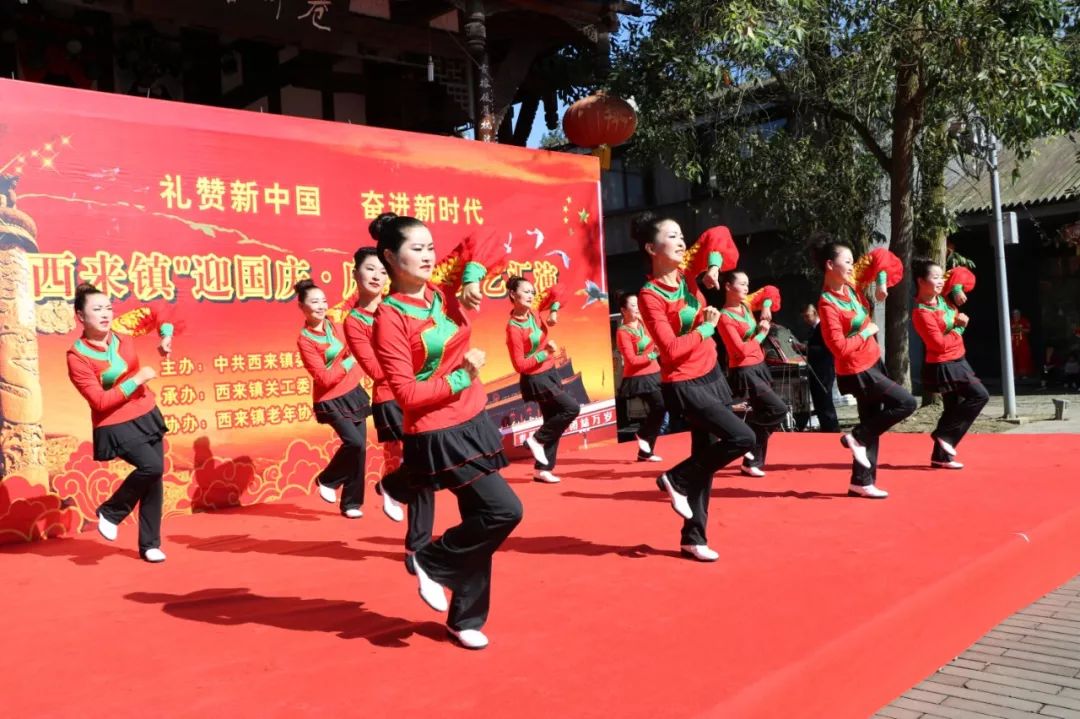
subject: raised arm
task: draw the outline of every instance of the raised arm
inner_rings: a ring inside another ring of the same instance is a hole
[[[919,308],[912,313],[912,321],[917,333],[922,340],[928,351],[938,354],[944,354],[962,344],[962,328],[956,328],[952,331],[945,332],[940,325],[936,312]]]
[[[834,357],[847,356],[859,350],[869,342],[872,335],[868,334],[866,328],[851,337],[847,337],[842,330],[842,321],[839,309],[826,300],[818,305],[822,338],[826,346]]]
[[[651,291],[644,291],[639,294],[639,306],[647,331],[656,343],[665,362],[676,363],[689,356],[697,345],[715,334],[716,326],[710,323],[702,323],[693,330],[682,336],[677,336],[666,315],[665,308],[666,301]]]
[[[513,367],[519,373],[524,374],[534,370],[541,365],[548,359],[549,354],[546,349],[541,349],[530,356],[527,353],[525,332],[507,323],[506,334],[507,345]]]
[[[384,374],[375,354],[371,335],[374,329],[366,329],[360,325],[362,321],[350,318],[344,322],[344,331],[347,344],[351,352],[356,358],[365,374],[374,382],[381,382],[384,378]]]
[[[635,370],[647,367],[654,359],[648,354],[638,354],[637,347],[638,339],[628,331],[624,330],[617,330],[616,335],[616,341],[617,347],[623,359],[623,367]]]
[[[345,362],[338,362],[336,357],[328,366],[325,361],[323,351],[316,345],[317,344],[302,336],[296,341],[303,365],[318,386],[327,387],[333,386],[343,379],[348,371]]]
[[[84,398],[94,412],[107,412],[124,404],[133,396],[141,385],[140,381],[133,377],[116,384],[110,390],[105,390],[93,366],[86,362],[74,353],[70,351],[67,355],[67,363],[69,378],[77,390]]]
[[[417,379],[413,366],[409,340],[406,329],[406,322],[400,313],[383,305],[377,310],[372,339],[377,360],[382,366],[385,378],[397,402],[405,409],[417,409],[443,401],[467,388],[472,382],[467,370],[459,367],[444,377],[432,377],[422,380]]]

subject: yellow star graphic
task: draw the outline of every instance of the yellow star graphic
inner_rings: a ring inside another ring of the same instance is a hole
[[[42,157],[42,169],[52,169],[54,165],[53,166],[54,158],[52,157]]]
[[[44,149],[49,152],[53,152],[53,144],[51,143],[47,143],[44,145]]]
[[[69,146],[70,144],[71,137],[69,136],[62,136],[61,140],[61,144],[65,146]]]
[[[568,196],[566,199],[566,201],[568,204],[572,202],[572,197]]]
[[[588,223],[590,216],[587,210],[583,208],[578,214],[579,219],[583,223]]]

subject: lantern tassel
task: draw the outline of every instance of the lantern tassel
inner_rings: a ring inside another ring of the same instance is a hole
[[[602,171],[603,170],[610,170],[611,166],[611,146],[604,144],[593,149],[591,154],[599,158]]]

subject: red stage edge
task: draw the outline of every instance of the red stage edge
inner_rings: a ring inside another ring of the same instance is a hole
[[[1000,622],[1076,576],[1079,567],[1076,548],[1080,546],[1080,508],[1047,521],[976,560],[963,570],[944,578],[883,613],[875,613],[866,621],[805,659],[772,674],[726,701],[706,716],[772,719],[799,717],[867,717],[944,666]]]

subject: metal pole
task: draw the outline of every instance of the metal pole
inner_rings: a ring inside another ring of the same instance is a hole
[[[998,284],[998,305],[1002,383],[1005,411],[1004,419],[1015,419],[1017,415],[1011,344],[1011,324],[1005,256],[998,163],[997,139],[992,132],[986,132],[988,144],[988,161],[991,172],[991,190],[994,215],[994,247]]]

